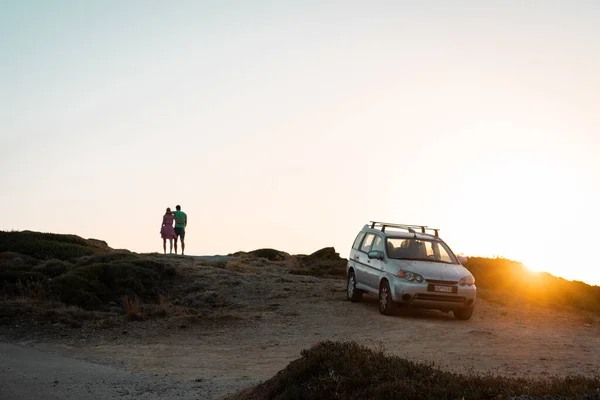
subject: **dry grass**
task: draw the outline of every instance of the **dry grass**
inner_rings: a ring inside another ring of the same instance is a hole
[[[155,314],[161,316],[166,316],[172,313],[172,307],[170,301],[169,295],[164,293],[162,293],[158,295],[158,303],[156,309]]]
[[[38,302],[42,302],[48,300],[48,293],[47,286],[46,282],[39,280],[29,280],[24,282],[20,281],[17,284],[17,288],[21,295],[18,297],[20,297]]]
[[[143,316],[142,311],[142,304],[138,296],[124,296],[122,300],[123,304],[123,308],[127,317],[130,319],[137,320],[142,319]]]
[[[234,271],[244,273],[256,273],[258,272],[256,268],[244,262],[244,260],[236,260],[234,261],[230,261],[226,264],[225,269],[232,271]]]

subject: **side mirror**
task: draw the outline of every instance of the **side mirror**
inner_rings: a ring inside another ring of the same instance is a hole
[[[384,255],[382,251],[370,251],[368,254],[368,258],[371,259],[375,259],[382,260],[384,257]]]
[[[459,263],[464,265],[468,260],[467,257],[462,256],[458,256],[458,259]]]

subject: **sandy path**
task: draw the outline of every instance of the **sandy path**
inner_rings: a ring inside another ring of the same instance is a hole
[[[144,399],[148,400],[195,399],[211,399],[205,389],[191,383],[149,374],[133,372],[49,353],[30,348],[5,343],[0,345],[0,398],[4,400],[38,399],[51,400],[73,399],[80,400],[113,399]]]

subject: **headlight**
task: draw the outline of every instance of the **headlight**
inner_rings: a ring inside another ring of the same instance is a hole
[[[405,279],[410,282],[416,281],[416,282],[420,283],[424,281],[424,279],[421,275],[408,271],[399,271],[397,275],[399,277]]]
[[[466,286],[464,285],[470,286],[474,285],[475,281],[474,277],[470,275],[471,276],[464,277],[460,279],[459,284],[462,286]]]

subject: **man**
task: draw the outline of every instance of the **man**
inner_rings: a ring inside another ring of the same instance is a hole
[[[177,204],[176,209],[173,213],[175,217],[175,225],[174,229],[176,235],[174,248],[177,255],[177,243],[179,236],[181,241],[181,247],[182,251],[181,254],[184,255],[185,248],[185,244],[184,240],[185,236],[185,228],[187,225],[187,215],[181,210],[181,206]]]

